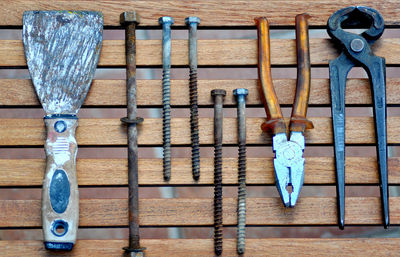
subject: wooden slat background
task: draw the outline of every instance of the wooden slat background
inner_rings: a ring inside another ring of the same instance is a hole
[[[80,119],[76,137],[79,145],[96,145],[100,146],[113,145],[126,145],[126,130],[119,119]],[[2,119],[0,126],[0,133],[4,135],[0,140],[0,146],[43,146],[45,137],[45,129],[42,119]],[[371,144],[375,143],[374,130],[374,123],[372,117],[348,117],[346,120],[346,144]],[[333,140],[331,126],[331,119],[328,117],[312,117],[309,119],[313,122],[315,129],[307,131],[305,134],[307,144],[332,144]],[[139,145],[162,145],[162,134],[158,133],[162,130],[162,119],[156,118],[147,118],[138,128],[139,133],[138,140]],[[246,118],[247,136],[247,145],[271,144],[271,137],[266,133],[261,131],[260,126],[265,120],[264,118]],[[190,145],[190,137],[189,118],[173,118],[171,121],[171,145]],[[200,144],[213,145],[213,118],[199,118],[199,128]],[[237,144],[237,123],[236,118],[224,118],[224,131],[223,144]],[[389,144],[400,143],[400,117],[388,117],[388,135],[387,139]]]
[[[104,185],[114,186],[127,184],[127,161],[124,159],[79,159],[77,163],[78,184],[81,186]],[[144,185],[189,185],[194,183],[191,173],[191,160],[188,158],[172,158],[172,176],[170,182],[165,182],[160,175],[162,172],[162,159],[139,159],[139,184]],[[45,165],[45,161],[41,159],[0,159],[0,164],[3,172],[0,173],[0,186],[41,186]],[[370,157],[346,157],[346,183],[351,184],[377,184],[379,179],[376,171],[377,167],[376,158]],[[333,157],[308,157],[305,168],[305,184],[335,184],[334,161]],[[260,184],[271,185],[275,183],[272,158],[247,158],[247,184],[251,184],[260,185]],[[223,184],[237,184],[237,158],[223,158],[224,167],[223,180]],[[201,178],[195,185],[211,185],[213,182],[213,158],[201,158]],[[400,158],[393,157],[389,159],[389,182],[394,185],[400,184]]]
[[[246,255],[251,256],[293,256],[299,255],[299,253],[312,253],[316,256],[331,256],[336,254],[342,256],[347,256],[351,257],[359,255],[376,256],[397,256],[400,242],[399,238],[373,239],[369,238],[363,239],[350,238],[342,239],[250,239],[246,240]],[[189,252],[191,256],[200,257],[213,256],[213,241],[210,239],[144,239],[141,243],[147,247],[146,256],[153,257],[165,256],[170,253],[177,257],[187,257]],[[71,253],[67,255],[72,257],[81,256],[96,256],[100,257],[117,256],[122,256],[123,253],[122,249],[127,243],[122,240],[80,240]],[[40,241],[0,241],[0,246],[7,249],[5,257],[23,256],[42,257],[49,256],[48,250],[47,252]],[[226,239],[223,245],[224,249],[223,256],[235,256],[236,252],[236,240]]]
[[[256,198],[252,197],[247,199],[247,209],[246,224],[251,225],[337,225],[336,206],[336,197],[301,197],[295,208],[284,208],[280,198],[275,197],[263,198]],[[213,222],[213,199],[203,198],[194,199],[188,198],[176,198],[172,199],[140,199],[140,224],[147,226],[211,226]],[[84,227],[127,226],[128,220],[127,203],[126,199],[80,199],[80,226]],[[1,200],[0,227],[41,227],[41,200]],[[380,199],[376,197],[346,197],[346,224],[353,225],[378,225],[382,224],[380,209]],[[223,198],[223,221],[225,225],[237,225],[237,198]],[[392,224],[400,224],[400,197],[391,197],[390,202]],[[28,210],[31,215],[24,215]]]
[[[198,40],[198,64],[202,66],[232,66],[257,65],[257,39],[221,39],[219,40]],[[161,40],[137,40],[137,66],[162,66],[162,44]],[[289,39],[271,39],[271,61],[272,65],[296,65],[295,46],[295,40]],[[21,40],[0,40],[0,66],[26,66],[25,56],[23,50],[23,45]],[[99,67],[106,66],[121,66],[125,64],[125,49],[123,40],[104,40],[102,47],[102,52],[99,62]],[[333,47],[329,39],[314,38],[316,39],[310,39],[310,55],[312,65],[327,65],[329,60],[336,58],[338,54],[337,50]],[[388,39],[383,39],[375,44],[373,48],[376,55],[385,56],[386,60],[386,64],[398,64],[400,60],[400,38],[390,38]],[[187,40],[172,40],[171,65],[188,65],[188,44]]]
[[[258,87],[257,80],[246,79],[248,80],[198,80],[199,106],[212,106],[212,99],[210,95],[210,91],[215,88],[221,88],[226,90],[228,95],[225,100],[225,105],[234,105],[235,101],[231,90],[240,87],[248,88],[249,92],[247,100],[247,106],[256,105],[261,106],[261,101],[258,94]],[[94,80],[83,107],[90,106],[119,106],[126,105],[126,95],[125,80]],[[39,106],[31,81],[23,79],[0,79],[0,104],[4,106]],[[160,96],[162,93],[162,88],[159,80],[138,80],[137,99],[138,103],[141,107],[156,106],[162,106],[162,100]],[[364,105],[371,104],[371,97],[368,79],[349,79],[347,84],[348,86],[346,93],[346,104],[357,105]],[[330,106],[329,83],[329,79],[312,79],[309,105],[323,105]],[[280,103],[287,105],[292,104],[295,92],[296,80],[292,79],[275,79],[274,83]],[[189,106],[189,100],[187,96],[189,93],[188,85],[186,80],[171,80],[171,104],[174,106]],[[400,78],[387,78],[387,104],[398,104],[400,101]]]
[[[321,0],[317,1],[309,0],[292,1],[284,2],[277,0],[264,1],[260,0],[253,1],[227,0],[205,0],[200,2],[191,0],[182,2],[181,1],[133,0],[119,0],[115,1],[105,0],[96,1],[96,4],[90,1],[74,1],[66,0],[49,2],[42,0],[15,0],[11,5],[7,1],[1,2],[0,9],[4,14],[1,16],[0,25],[22,25],[22,18],[23,11],[30,10],[96,10],[104,12],[105,25],[115,26],[119,26],[119,14],[127,10],[140,10],[141,18],[141,25],[146,26],[158,26],[158,17],[168,15],[174,17],[177,25],[184,25],[184,19],[188,16],[197,16],[201,18],[201,26],[254,26],[254,17],[267,16],[270,20],[271,25],[293,25],[295,15],[306,12],[313,16],[312,25],[325,26],[327,20],[332,13],[339,9],[353,4],[369,6],[378,9],[385,19],[385,24],[392,25],[398,25],[399,21],[397,18],[398,2],[395,0],[377,1],[369,0],[362,0],[355,2],[351,2],[344,0],[331,1],[329,0]]]
[[[142,15],[140,29],[160,30],[157,19],[164,14],[174,17],[176,28],[182,29],[185,16],[197,15],[201,18],[200,29],[255,29],[253,18],[266,15],[274,29],[294,29],[294,18],[297,13],[308,12],[311,16],[310,25],[318,29],[325,29],[327,19],[336,10],[350,4],[343,0],[255,1],[215,0],[193,1],[109,1],[49,1],[17,0],[0,2],[0,29],[21,29],[22,13],[26,10],[97,10],[103,12],[106,30],[119,29],[119,13],[129,10],[137,10]],[[333,256],[398,256],[400,245],[399,238],[305,239],[264,239],[251,234],[246,242],[246,256],[287,256],[300,255]],[[8,111],[20,113],[27,109],[37,111],[41,108],[29,79],[4,79],[0,80],[0,152],[26,150],[43,151],[45,130],[42,118],[7,118],[1,115]],[[278,197],[249,197],[247,203],[247,224],[255,227],[324,226],[334,227],[337,223],[335,197],[301,196],[295,208],[285,209]],[[140,225],[147,227],[212,227],[213,199],[199,195],[194,198],[140,198]],[[248,110],[261,110],[254,116],[247,118],[247,140],[250,147],[271,152],[271,136],[260,131],[260,125],[266,119],[258,93],[257,79],[210,79],[199,79],[199,106],[203,109],[212,108],[211,89],[222,88],[227,90],[225,106],[233,110],[235,103],[232,90],[241,86],[249,89]],[[199,65],[203,68],[257,68],[257,41],[253,39],[201,39],[198,43]],[[148,157],[139,159],[139,182],[141,187],[157,188],[166,186],[205,187],[211,190],[213,182],[213,159],[208,157],[201,158],[201,179],[197,182],[192,180],[190,158],[172,158],[172,181],[164,182],[162,178],[162,159]],[[41,240],[10,240],[0,237],[0,256],[122,256],[122,247],[127,245],[127,240],[78,240],[73,252],[63,254],[45,251]],[[127,162],[125,154],[118,159],[106,155],[101,159],[86,157],[76,161],[79,186],[99,190],[110,187],[127,189]],[[107,150],[126,147],[126,128],[117,117],[107,118],[80,118],[77,133],[77,140],[80,147],[89,149],[93,147]],[[37,157],[31,158],[24,156],[0,159],[0,192],[14,190],[40,190],[46,160]],[[80,199],[80,227],[108,230],[114,227],[128,229],[127,199]],[[41,229],[40,200],[11,200],[0,198],[0,230],[22,230]],[[214,256],[212,239],[162,239],[154,238],[141,240],[143,246],[147,247],[146,256]],[[118,110],[126,106],[125,79],[95,79],[83,107],[86,111],[94,107],[101,111]],[[346,225],[381,227],[381,209],[379,196],[350,196],[346,198]],[[364,153],[346,158],[346,184],[351,185],[377,187],[379,181],[375,157]],[[306,156],[305,183],[308,187],[335,186],[334,160],[332,156]],[[375,144],[373,120],[372,115],[352,116],[346,118],[346,145],[374,148]],[[273,186],[275,182],[272,158],[249,155],[247,161],[247,182],[249,186]],[[0,40],[0,69],[22,70],[27,68],[21,39]],[[271,55],[273,67],[293,69],[296,65],[295,39],[271,39]],[[316,128],[306,133],[307,146],[332,149],[331,117],[324,115],[310,117]],[[143,69],[161,68],[161,40],[152,39],[137,41],[137,65]],[[138,79],[138,105],[141,110],[161,107],[161,79]],[[125,66],[124,40],[104,40],[98,68],[121,69]],[[367,79],[354,78],[347,81],[346,104],[350,107],[370,108],[371,104],[370,86]],[[312,38],[310,42],[312,67],[326,69],[329,61],[340,54],[328,38]],[[139,145],[145,148],[162,147],[162,118],[147,118],[139,127]],[[385,57],[387,65],[397,70],[400,63],[400,37],[385,37],[372,46],[376,55]],[[376,1],[367,0],[355,3],[378,8],[385,20],[385,24],[395,29],[400,28],[399,5],[398,0]],[[310,106],[315,110],[330,107],[329,82],[328,78],[312,78]],[[188,113],[189,103],[188,79],[173,79],[171,85],[171,105]],[[172,117],[172,144],[178,148],[190,146],[189,117]],[[281,104],[289,108],[293,102],[296,80],[286,77],[273,80]],[[172,43],[172,66],[188,68],[188,40],[174,39]],[[396,113],[400,100],[400,75],[387,78],[387,103]],[[228,186],[237,185],[237,159],[227,155],[223,160],[223,183]],[[200,117],[200,144],[209,148],[213,143],[213,117]],[[224,146],[237,147],[237,131],[236,118],[226,117],[224,121]],[[400,117],[395,114],[388,117],[388,143],[392,146],[400,145]],[[224,202],[224,224],[233,228],[236,224],[236,198],[225,197]],[[389,157],[389,184],[400,186],[400,157]],[[391,223],[395,226],[400,225],[400,197],[394,195],[390,199]],[[236,256],[236,240],[224,239],[224,256]]]

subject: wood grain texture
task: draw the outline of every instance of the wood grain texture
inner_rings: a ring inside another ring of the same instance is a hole
[[[337,239],[333,238],[317,239],[303,239],[297,238],[281,239],[261,239],[246,239],[246,253],[242,256],[266,256],[266,252],[270,256],[285,256],[289,257],[302,255],[305,256],[341,256],[345,257],[364,256],[397,256],[400,249],[400,239],[396,238],[347,238]],[[157,257],[164,256],[185,257],[189,256],[196,257],[213,256],[213,243],[212,239],[142,239],[140,243],[148,249],[145,251],[146,257]],[[81,256],[95,256],[99,257],[122,256],[124,251],[121,249],[127,245],[127,240],[79,240],[73,250],[64,256],[76,257]],[[4,257],[26,256],[35,257],[61,256],[58,254],[49,252],[44,249],[42,241],[31,241],[0,241],[0,248],[6,250],[2,252]],[[222,256],[236,256],[236,239],[224,239],[223,246],[224,250]]]
[[[91,10],[94,8],[98,11],[102,11],[104,15],[104,25],[119,26],[119,14],[127,10],[127,8],[140,11],[142,26],[148,25],[157,26],[159,17],[165,15],[175,17],[175,25],[184,25],[184,17],[197,15],[195,16],[201,17],[201,26],[254,26],[254,18],[256,17],[268,15],[271,25],[289,25],[294,26],[294,16],[305,11],[313,17],[310,21],[310,25],[326,25],[327,20],[332,13],[339,9],[351,5],[348,1],[340,0],[334,2],[326,0],[315,1],[311,0],[307,0],[284,2],[278,0],[266,1],[257,0],[257,1],[208,0],[199,2],[197,1],[158,1],[154,0],[148,1],[143,0],[137,1],[131,0],[125,1],[121,0],[113,1],[104,0],[96,1],[95,7],[92,1],[77,0],[79,1],[63,0],[59,1],[15,0],[12,5],[5,1],[0,3],[1,12],[8,15],[2,15],[0,21],[0,25],[22,25],[22,13],[26,10]],[[395,25],[399,24],[397,13],[398,3],[396,0],[379,1],[365,0],[359,0],[356,5],[363,5],[375,8],[380,11],[385,20],[385,24]]]
[[[198,104],[201,106],[213,104],[210,94],[211,90],[217,88],[225,89],[228,92],[224,102],[227,105],[237,105],[232,93],[235,88],[246,88],[250,91],[247,97],[247,105],[261,105],[261,101],[259,96],[257,80],[198,80]],[[126,105],[126,84],[125,80],[94,80],[83,106],[121,106]],[[33,86],[30,80],[22,79],[0,79],[0,105],[7,106],[26,106],[39,105]],[[146,106],[162,105],[162,91],[161,80],[137,80],[137,104],[143,107]],[[346,103],[354,105],[363,104],[371,104],[371,99],[370,86],[367,79],[349,79],[347,83],[346,98]],[[309,105],[330,105],[329,79],[312,79]],[[289,105],[293,103],[296,84],[296,79],[278,79],[273,81],[274,85],[280,104]],[[188,80],[171,80],[171,104],[174,106],[189,106],[189,93]],[[400,102],[400,78],[389,78],[386,85],[387,95],[387,104],[396,104]]]
[[[198,64],[206,66],[240,66],[257,65],[257,39],[221,39],[219,40],[198,40]],[[161,40],[137,40],[137,65],[144,66],[161,66],[162,62],[162,45]],[[271,65],[296,65],[295,39],[271,39]],[[22,40],[0,40],[0,66],[26,66],[25,58],[23,50]],[[123,40],[104,40],[103,43],[99,63],[99,67],[104,66],[120,66],[125,65],[125,48]],[[339,54],[330,39],[312,38],[310,41],[310,56],[312,65],[327,65],[329,60],[335,59]],[[396,64],[400,63],[400,38],[385,38],[377,41],[373,47],[374,54],[378,55],[386,58],[386,64]],[[172,65],[188,65],[188,40],[172,40],[172,46],[171,61]]]
[[[78,185],[105,186],[127,185],[127,159],[78,159],[77,165]],[[172,158],[172,176],[170,182],[165,182],[162,178],[162,159],[139,159],[139,185],[193,185],[194,181],[191,174],[191,160],[187,158]],[[45,161],[41,159],[0,159],[0,186],[41,186],[42,184]],[[346,184],[378,184],[378,175],[376,158],[360,157],[346,157]],[[334,167],[334,159],[330,157],[306,157],[305,174],[305,184],[328,184],[332,185],[336,183]],[[273,167],[273,158],[247,158],[247,164],[246,183],[249,185],[258,184],[274,185],[275,181]],[[237,158],[224,158],[223,184],[237,184]],[[213,158],[201,158],[201,178],[195,185],[213,185]],[[389,158],[389,184],[400,184],[400,158]]]
[[[336,206],[336,197],[300,197],[295,208],[285,208],[279,197],[267,197],[263,198],[247,198],[247,212],[246,225],[337,225]],[[140,224],[146,226],[209,226],[213,224],[213,198],[171,198],[169,199],[140,199]],[[128,226],[128,199],[80,199],[80,216],[79,221],[81,227],[96,226],[102,227],[109,226]],[[41,227],[41,207],[40,200],[0,200],[0,227]],[[346,225],[381,225],[381,205],[379,197],[347,197],[346,202]],[[223,198],[223,220],[225,225],[237,225],[237,198]],[[390,197],[390,218],[391,224],[400,224],[400,197]]]
[[[126,129],[119,119],[80,119],[77,131],[77,137],[78,145],[95,145],[99,146],[114,145],[126,145],[127,141],[126,136]],[[42,119],[2,119],[0,126],[0,146],[38,146],[43,145],[45,137],[45,131]],[[373,117],[348,117],[346,120],[346,144],[372,144],[375,142]],[[306,131],[305,135],[307,144],[332,144],[331,118],[327,117],[311,117],[310,119],[314,124],[314,129]],[[143,123],[138,126],[138,141],[140,145],[162,145],[162,119],[158,118],[147,118]],[[171,141],[173,145],[190,145],[190,127],[188,118],[173,118],[171,121]],[[271,144],[271,135],[261,131],[260,126],[265,119],[263,118],[247,118],[246,122],[247,130],[247,144]],[[200,144],[213,145],[213,118],[199,118]],[[237,144],[237,123],[236,118],[224,118],[224,133],[223,144]],[[400,117],[387,117],[388,144],[400,143]]]

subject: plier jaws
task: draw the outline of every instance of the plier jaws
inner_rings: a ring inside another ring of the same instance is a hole
[[[303,157],[303,153],[305,146],[304,136],[302,132],[290,132],[290,140],[287,140],[286,133],[282,133],[276,134],[273,138],[273,149],[275,153],[274,166],[277,188],[285,207],[294,207],[298,199],[304,180],[304,164],[305,160]]]
[[[260,90],[267,116],[267,121],[261,125],[262,130],[273,133],[273,149],[275,153],[274,165],[276,184],[279,193],[285,207],[294,207],[299,196],[304,180],[304,162],[303,153],[305,146],[304,134],[305,130],[313,128],[312,122],[306,119],[311,81],[309,44],[308,37],[308,20],[309,16],[305,14],[296,15],[296,35],[297,57],[298,72],[295,99],[289,126],[290,135],[290,139],[287,138],[287,126],[282,114],[272,81],[270,62],[270,49],[268,21],[264,17],[256,19],[258,31],[258,50],[259,60],[258,70],[259,74]]]
[[[345,91],[347,76],[350,70],[355,66],[360,66],[364,68],[367,73],[371,86],[375,123],[375,130],[377,144],[378,168],[380,176],[380,184],[383,224],[386,229],[389,225],[388,181],[387,166],[386,111],[386,96],[385,59],[374,55],[370,46],[383,34],[384,28],[384,21],[381,15],[375,10],[369,7],[357,6],[342,9],[332,14],[328,21],[328,33],[335,42],[341,46],[342,52],[339,57],[329,62],[330,86],[331,96],[335,159],[337,184],[338,214],[338,221],[340,229],[344,229],[345,199]],[[367,24],[371,26],[361,34],[356,34],[343,30],[341,26],[355,25],[359,26]]]

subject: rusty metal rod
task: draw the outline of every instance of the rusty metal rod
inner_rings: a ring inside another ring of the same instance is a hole
[[[216,255],[221,255],[223,248],[223,235],[222,233],[223,219],[222,206],[223,208],[222,197],[222,151],[223,129],[223,106],[224,96],[226,95],[226,91],[222,89],[215,89],[210,92],[214,100],[214,249]]]
[[[189,88],[190,86],[190,118],[191,136],[192,158],[192,167],[193,179],[197,181],[200,177],[200,150],[199,141],[198,108],[197,76],[197,26],[200,22],[200,18],[193,16],[185,18],[185,22],[189,27],[189,57],[190,79]]]
[[[137,124],[142,122],[144,118],[137,117],[136,88],[136,26],[140,21],[139,15],[135,12],[123,12],[120,17],[120,22],[125,28],[126,65],[127,107],[127,117],[120,119],[127,124],[128,136],[128,177],[129,199],[129,246],[124,248],[126,255],[133,257],[145,256],[143,252],[145,248],[140,247],[139,219],[138,167],[138,159]]]

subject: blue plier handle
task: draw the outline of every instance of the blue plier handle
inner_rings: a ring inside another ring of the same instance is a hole
[[[371,45],[383,34],[384,28],[384,21],[379,12],[371,8],[362,6],[355,6],[342,9],[336,12],[329,18],[327,31],[334,42],[340,45],[343,51],[339,57],[329,62],[330,83],[334,142],[336,167],[337,185],[338,213],[338,221],[340,229],[344,229],[345,203],[345,89],[348,72],[355,66],[360,66],[364,68],[368,75],[371,86],[375,123],[375,127],[377,143],[377,150],[380,178],[380,186],[384,227],[387,228],[389,223],[388,182],[387,163],[386,98],[385,86],[386,82],[385,59],[374,55],[371,49]],[[365,25],[370,25],[370,28],[361,34],[356,34],[342,30],[342,26]]]

